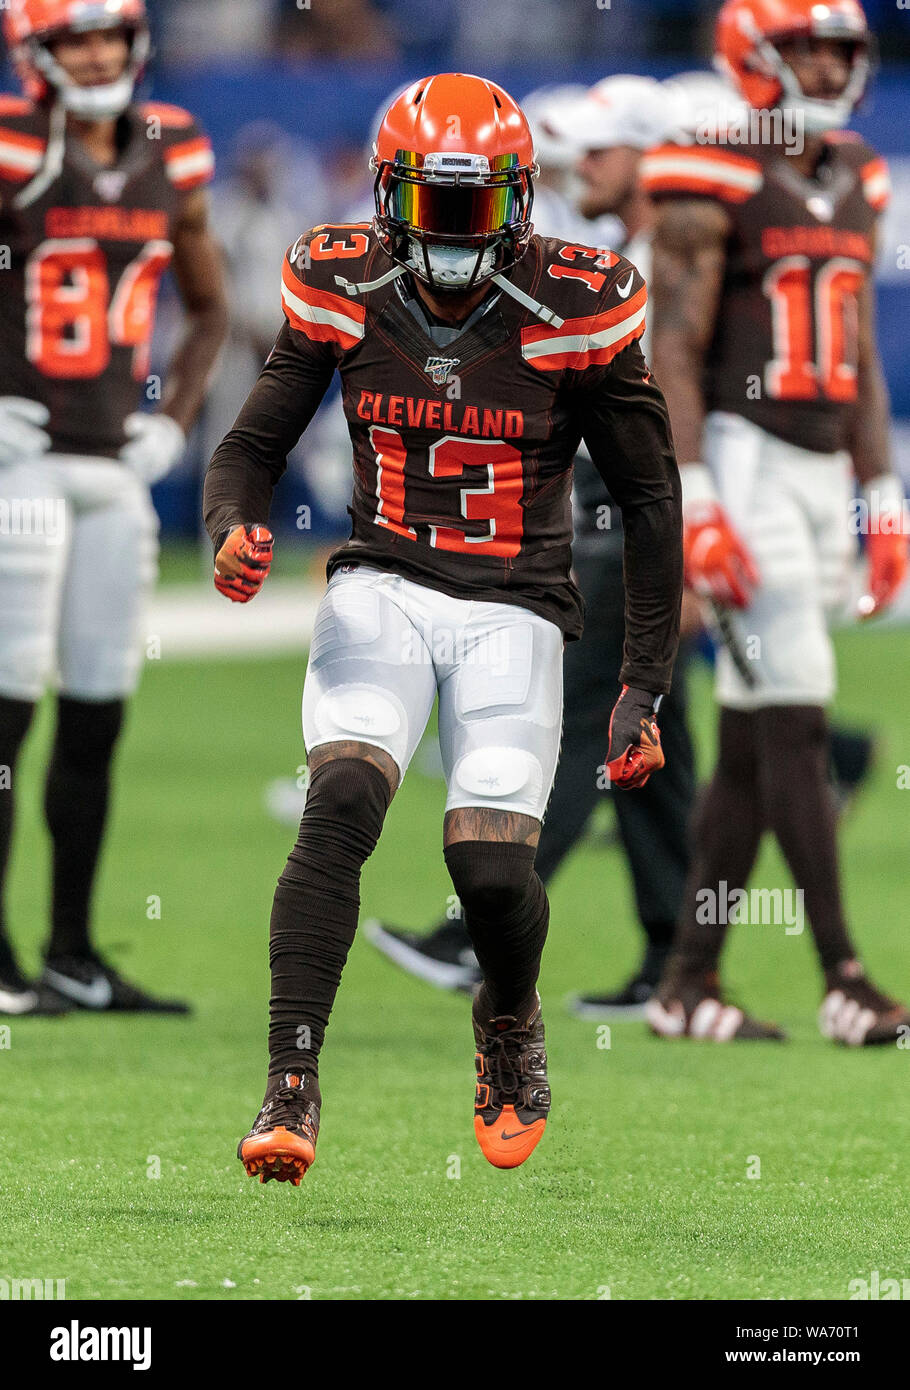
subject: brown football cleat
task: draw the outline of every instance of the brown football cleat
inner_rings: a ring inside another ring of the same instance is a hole
[[[501,1168],[514,1168],[525,1162],[543,1135],[551,1102],[546,1067],[545,1037],[539,995],[524,1022],[513,1015],[486,1016],[481,1001],[483,990],[473,1004],[472,1016],[476,1047],[475,1134],[483,1154],[492,1165]]]
[[[826,991],[819,1013],[819,1027],[825,1037],[848,1046],[866,1046],[893,1043],[910,1036],[910,1012],[906,1007],[878,990],[867,977],[859,961],[849,960],[826,972]]]
[[[237,1152],[248,1174],[264,1183],[273,1179],[280,1182],[290,1181],[296,1187],[314,1161],[320,1117],[320,1104],[309,1097],[310,1080],[306,1075],[289,1073],[270,1082],[261,1110],[251,1131],[239,1144]]]
[[[677,969],[666,974],[654,995],[645,1003],[645,1017],[653,1034],[666,1038],[687,1038],[719,1042],[742,1041],[786,1041],[786,1034],[775,1025],[755,1019],[736,1006],[724,1002],[716,972],[686,971]]]

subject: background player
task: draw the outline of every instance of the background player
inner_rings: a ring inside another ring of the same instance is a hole
[[[669,685],[677,638],[681,582],[675,462],[663,402],[638,349],[645,313],[645,285],[631,264],[614,254],[531,236],[533,145],[526,119],[506,92],[481,78],[444,74],[415,83],[392,105],[380,130],[375,158],[377,215],[374,224],[314,228],[292,247],[283,267],[286,323],[256,387],[209,467],[205,491],[206,522],[216,547],[216,586],[241,602],[257,592],[269,568],[271,540],[264,527],[274,483],[338,368],[354,451],[353,533],[330,560],[330,585],[318,612],[303,698],[311,783],[298,839],[276,891],[271,924],[271,1059],[264,1105],[238,1153],[250,1173],[297,1181],[312,1161],[319,1120],[318,1056],[341,973],[356,930],[360,869],[377,843],[386,811],[439,696],[440,743],[448,785],[444,855],[484,978],[473,1009],[476,1050],[475,1134],[489,1162],[507,1168],[523,1162],[541,1137],[550,1104],[537,978],[549,918],[546,895],[534,868],[536,845],[558,755],[563,641],[581,633],[580,601],[569,575],[571,462],[582,435],[622,510],[626,533],[627,609],[623,690],[610,722],[609,767],[620,784],[636,785],[663,761],[653,711]]]
[[[156,571],[157,521],[148,489],[179,460],[224,335],[226,316],[218,252],[208,230],[205,185],[214,171],[211,148],[188,112],[172,107],[135,104],[132,95],[149,49],[143,0],[14,0],[4,11],[4,32],[26,96],[0,98],[0,240],[12,250],[0,305],[3,394],[0,398],[0,499],[40,520],[49,504],[62,509],[62,529],[52,537],[37,523],[4,537],[0,549],[0,761],[15,782],[15,765],[38,699],[56,669],[59,681],[57,728],[46,783],[45,811],[53,843],[52,927],[44,972],[37,987],[23,979],[0,916],[0,1013],[60,1012],[69,1007],[184,1011],[185,1005],[153,998],[122,979],[92,948],[89,933],[90,899],[107,815],[110,768],[127,698],[136,684],[141,658],[140,619]],[[155,303],[160,277],[171,263],[187,315],[187,331],[173,359],[159,410],[138,414],[147,383]],[[13,827],[13,787],[0,792],[0,900]]]
[[[727,650],[719,656],[717,692],[721,707],[719,759],[694,834],[697,849],[674,959],[647,1013],[656,1032],[719,1038],[780,1038],[780,1031],[723,1004],[715,973],[725,934],[726,913],[705,925],[696,909],[699,889],[733,892],[749,879],[765,827],[773,830],[803,897],[826,981],[821,1023],[824,1034],[854,1044],[894,1040],[910,1014],[869,983],[847,932],[839,885],[833,805],[827,781],[827,704],[834,692],[834,660],[824,618],[845,602],[850,546],[847,523],[852,467],[884,528],[868,536],[869,588],[866,616],[890,604],[905,576],[907,539],[898,533],[902,491],[890,469],[887,396],[875,340],[872,273],[877,218],[888,194],[885,164],[862,140],[842,131],[868,80],[870,34],[856,0],[817,6],[806,0],[727,0],[717,25],[717,56],[754,110],[773,116],[745,143],[661,148],[646,160],[646,184],[664,204],[654,240],[654,362],[667,393],[683,474],[688,582],[716,603],[742,612],[740,635],[753,641],[754,671],[746,680]]]

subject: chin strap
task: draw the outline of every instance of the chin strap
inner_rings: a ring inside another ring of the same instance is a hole
[[[523,292],[512,284],[510,280],[500,273],[496,273],[490,278],[499,288],[544,322],[555,328],[563,327],[565,321],[553,311]]]
[[[372,281],[355,283],[338,274],[334,277],[335,283],[343,288],[349,296],[354,296],[378,289],[407,273],[406,267],[402,265],[395,265],[392,269],[382,276]]]
[[[62,173],[65,150],[66,122],[67,115],[63,100],[57,100],[51,110],[49,122],[49,135],[43,161],[36,174],[13,199],[13,206],[17,208],[25,208],[37,201]]]
[[[489,280],[544,322],[555,328],[564,326],[564,320],[553,311],[516,287],[503,274],[495,273]],[[392,282],[408,272],[404,265],[395,265],[392,269],[382,276],[372,281],[356,283],[336,274],[334,278],[337,285],[343,288],[350,297],[370,292]]]

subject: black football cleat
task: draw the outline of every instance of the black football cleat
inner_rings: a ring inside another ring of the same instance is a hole
[[[627,1021],[645,1018],[646,1005],[656,990],[669,955],[669,948],[649,943],[646,953],[637,971],[618,990],[600,995],[571,995],[566,1003],[569,1011],[578,1017],[594,1021]]]
[[[910,1009],[882,992],[869,980],[858,961],[850,960],[826,972],[826,991],[819,1013],[819,1027],[824,1037],[848,1046],[867,1046],[897,1043],[910,1036]]]
[[[543,1135],[551,1103],[544,1033],[539,996],[535,996],[535,1002],[524,1022],[512,1015],[484,1016],[482,1000],[475,998],[472,1015],[476,1048],[475,1135],[485,1157],[496,1168],[514,1168],[525,1162]]]
[[[261,1184],[273,1179],[280,1182],[290,1181],[296,1187],[313,1162],[320,1121],[320,1102],[313,1098],[310,1080],[305,1074],[288,1073],[269,1082],[262,1107],[251,1131],[238,1145],[237,1154],[250,1177],[258,1176]]]
[[[655,983],[636,974],[615,992],[601,995],[571,995],[566,1005],[570,1012],[578,1017],[595,1021],[617,1021],[643,1019],[645,1015],[645,1007],[655,991]]]
[[[467,931],[460,922],[446,923],[428,935],[391,927],[376,919],[367,919],[361,929],[371,943],[390,960],[414,976],[440,988],[472,992],[480,985],[482,977]]]
[[[40,982],[63,996],[71,1005],[88,1011],[107,1012],[140,1012],[178,1015],[191,1013],[191,1006],[183,1001],[157,998],[125,980],[96,954],[86,955],[48,957]]]
[[[668,971],[658,988],[645,1006],[646,1016],[651,1032],[660,1037],[673,1039],[686,1038],[724,1043],[736,1041],[786,1041],[786,1034],[775,1024],[759,1020],[725,999],[721,991],[716,972],[675,968]]]
[[[7,970],[0,977],[0,1017],[54,1017],[70,1012],[72,1005],[54,989],[39,981],[30,984],[17,970]]]

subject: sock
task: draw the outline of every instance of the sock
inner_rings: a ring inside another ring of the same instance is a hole
[[[671,952],[674,923],[661,924],[662,929],[659,934],[652,935],[652,924],[644,924],[648,939],[645,953],[638,971],[638,976],[648,983],[657,986]]]
[[[347,956],[356,932],[360,902],[359,886],[362,867],[376,846],[391,797],[389,782],[379,769],[360,758],[340,758],[321,764],[312,774],[298,837],[276,889],[270,923],[270,961],[272,982],[269,1032],[270,1075],[305,1071],[312,1080],[311,1094],[318,1101],[318,1058]]]
[[[53,844],[52,927],[47,956],[88,955],[91,951],[89,936],[90,904],[108,810],[112,756],[123,723],[124,701],[87,701],[61,695],[58,705],[58,724],[45,790],[45,813]]]
[[[483,977],[480,1008],[491,1016],[510,1014],[522,1019],[532,1007],[549,920],[549,905],[543,884],[534,870],[535,846],[487,841],[461,841],[445,848],[445,859],[454,886],[462,904],[464,919]]]
[[[710,889],[719,895],[721,882],[725,880],[728,892],[745,887],[755,861],[763,832],[756,750],[755,714],[721,708],[717,767],[693,818],[693,860],[684,895],[684,910],[675,939],[671,970],[713,972],[717,967],[728,927],[717,920],[709,923],[699,922],[700,890]]]
[[[20,749],[28,730],[35,707],[33,703],[0,696],[0,975],[10,983],[21,983],[21,976],[7,935],[3,903],[5,881],[11,844],[14,816],[15,771]]]
[[[856,954],[847,932],[840,889],[834,800],[828,778],[829,751],[825,710],[816,706],[783,706],[765,708],[756,713],[758,771],[767,825],[774,832],[798,888],[803,890],[805,907],[823,970],[829,970]]]

